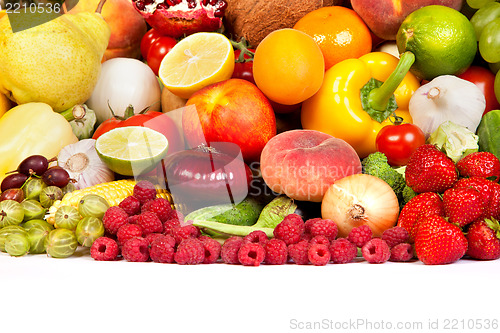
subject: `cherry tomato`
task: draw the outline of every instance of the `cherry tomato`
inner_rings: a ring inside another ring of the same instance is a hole
[[[500,105],[495,95],[494,87],[495,75],[488,69],[483,67],[477,66],[470,66],[466,71],[458,76],[463,79],[471,82],[475,84],[483,93],[485,97],[486,101],[486,107],[483,115],[492,110],[499,109]]]
[[[410,157],[417,148],[425,143],[425,135],[419,127],[413,124],[407,123],[399,124],[387,125],[382,128],[377,135],[376,140],[376,147],[377,151],[384,153],[387,157],[389,165],[400,166],[406,165]]]
[[[147,57],[148,52],[151,46],[158,38],[162,36],[158,31],[153,28],[146,32],[146,33],[141,40],[140,48],[143,59],[146,59]]]
[[[162,36],[156,40],[151,46],[147,55],[147,63],[154,73],[158,76],[158,72],[161,62],[166,54],[175,46],[177,42],[174,38],[166,36]]]
[[[255,84],[253,73],[253,61],[252,56],[245,53],[243,56],[243,59],[251,59],[245,62],[239,60],[241,52],[241,50],[234,50],[235,58],[235,64],[233,73],[231,78],[236,78],[243,79]],[[252,52],[256,51],[253,49],[247,49]]]

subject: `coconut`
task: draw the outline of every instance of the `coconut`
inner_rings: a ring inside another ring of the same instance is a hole
[[[264,37],[273,31],[284,28],[292,28],[298,20],[308,13],[316,9],[326,6],[340,5],[344,0],[226,0],[228,6],[226,9],[224,19],[224,28],[230,34],[233,39],[237,40],[243,37],[247,40],[252,47],[256,47]]]

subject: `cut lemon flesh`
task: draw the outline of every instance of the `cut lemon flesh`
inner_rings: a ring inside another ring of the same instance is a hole
[[[130,176],[135,176],[152,170],[166,155],[168,148],[168,140],[164,135],[147,127],[135,126],[124,127],[116,128],[105,133],[96,140],[96,150],[101,159],[113,171],[120,174]]]
[[[159,77],[166,88],[176,95],[183,98],[188,98],[195,92],[204,87],[230,78],[234,69],[234,53],[233,48],[229,39],[220,33],[210,32],[200,32],[188,36],[180,41],[166,54],[161,63],[159,70]]]

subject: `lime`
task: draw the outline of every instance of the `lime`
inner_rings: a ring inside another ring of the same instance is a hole
[[[153,170],[156,166],[166,155],[168,148],[168,141],[164,135],[150,128],[138,126],[130,126],[112,129],[100,136],[96,141],[95,147],[98,154],[102,161],[113,171],[119,174],[127,176],[136,176]]]
[[[430,80],[440,75],[456,75],[465,71],[470,65],[474,59],[477,51],[477,40],[474,28],[466,16],[454,9],[439,5],[431,5],[420,8],[408,15],[402,23],[397,33],[396,40],[399,52],[412,51],[415,55],[415,62],[410,70],[416,75],[423,79]]]

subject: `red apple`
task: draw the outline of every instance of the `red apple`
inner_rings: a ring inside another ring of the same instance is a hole
[[[185,110],[182,119],[182,124],[187,142],[190,147],[194,147],[204,144],[210,145],[210,142],[231,142],[236,144],[240,147],[243,157],[246,162],[258,161],[262,150],[266,144],[276,133],[276,118],[272,107],[268,100],[256,85],[241,79],[231,79],[213,84],[201,89],[193,94],[187,101]]]

